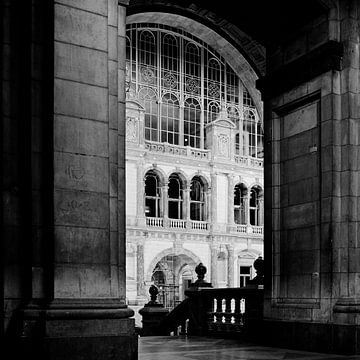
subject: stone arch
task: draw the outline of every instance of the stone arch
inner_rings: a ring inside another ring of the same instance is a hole
[[[260,93],[256,88],[255,82],[261,74],[264,74],[265,68],[265,52],[260,44],[256,45],[258,57],[261,61],[252,61],[249,57],[252,51],[247,51],[243,48],[239,39],[243,37],[244,43],[250,43],[257,44],[255,40],[251,38],[235,27],[226,34],[223,30],[224,26],[215,25],[213,26],[205,25],[199,20],[204,20],[203,16],[199,15],[198,21],[178,14],[174,14],[174,6],[164,9],[164,12],[141,12],[140,6],[137,13],[136,7],[129,6],[129,13],[134,12],[127,17],[127,24],[136,23],[153,23],[166,25],[182,29],[187,32],[189,32],[208,44],[220,53],[239,77],[254,101],[261,124],[263,121],[263,106]],[[166,7],[166,2],[161,5]],[[236,36],[233,35],[235,30]]]
[[[189,177],[189,185],[191,184],[191,180],[195,177],[197,177],[201,178],[204,182],[205,188],[206,190],[210,189],[211,185],[211,181],[209,177],[205,174],[201,172],[193,172]]]
[[[183,182],[184,190],[189,185],[190,181],[189,177],[186,174],[183,170],[175,168],[176,169],[171,170],[167,172],[167,180],[173,174],[179,175],[180,178]]]
[[[146,279],[144,279],[148,282],[152,281],[151,280],[153,270],[158,262],[163,258],[169,255],[174,255],[172,254],[181,255],[185,255],[194,261],[195,264],[200,264],[198,263],[202,262],[200,258],[191,251],[183,248],[175,252],[174,248],[169,248],[162,251],[157,255],[155,256],[149,265],[145,274]]]
[[[162,186],[166,184],[167,184],[167,180],[168,178],[165,172],[160,168],[156,166],[156,167],[152,165],[145,168],[143,172],[143,178],[144,180],[146,175],[150,170],[155,172],[158,176],[159,175],[160,182]]]

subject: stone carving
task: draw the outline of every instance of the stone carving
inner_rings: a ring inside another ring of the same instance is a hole
[[[74,166],[75,165],[68,165],[65,170],[65,172],[70,179],[73,180],[80,180],[84,177],[85,173],[85,171],[83,168]]]
[[[138,118],[128,117],[127,116],[126,123],[126,140],[130,142],[136,142],[138,139]]]
[[[218,137],[218,155],[224,156],[225,157],[229,157],[229,139],[228,135],[223,134],[219,134]]]

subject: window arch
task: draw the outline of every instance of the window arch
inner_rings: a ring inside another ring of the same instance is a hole
[[[168,187],[168,217],[174,219],[183,219],[183,183],[181,179],[178,174],[171,174],[169,178]]]
[[[256,112],[253,101],[244,87],[240,78],[220,54],[201,40],[182,30],[158,24],[146,24],[135,23],[127,25],[127,36],[130,42],[127,46],[126,57],[126,65],[129,70],[129,87],[132,91],[133,96],[139,95],[144,87],[150,87],[158,95],[157,99],[151,101],[151,110],[149,103],[144,105],[147,110],[146,115],[145,140],[159,142],[166,142],[183,146],[187,145],[197,148],[203,148],[206,143],[205,138],[205,127],[207,123],[214,121],[219,113],[221,106],[238,108],[240,114],[243,110],[243,100],[246,107]],[[164,93],[172,93],[178,100],[179,111],[175,111],[171,114],[178,119],[178,126],[174,123],[175,130],[171,130],[174,117],[170,122],[163,123],[164,119],[162,112],[168,104],[170,97],[162,105]],[[247,138],[259,146],[253,145],[247,153],[257,156],[262,154],[262,140],[261,125],[247,133]],[[238,131],[242,133],[243,127]],[[190,103],[187,99],[193,99]]]
[[[201,177],[196,176],[191,180],[190,195],[190,219],[198,221],[206,221],[206,212],[205,203],[206,205],[205,196],[205,185]]]
[[[261,204],[260,200],[262,196],[262,189],[258,186],[253,186],[251,189],[250,193],[249,206],[250,225],[257,226],[263,225],[261,223]]]
[[[146,173],[145,178],[145,217],[161,217],[161,184],[159,175],[155,171],[151,170]]]
[[[237,184],[234,189],[234,221],[236,224],[240,224],[244,225],[247,224],[247,208],[246,204],[247,196],[247,189],[245,185],[241,183],[242,184]]]

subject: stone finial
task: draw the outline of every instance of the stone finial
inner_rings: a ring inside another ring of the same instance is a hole
[[[198,277],[198,280],[196,281],[203,281],[206,273],[207,272],[207,268],[201,263],[200,263],[195,267],[195,271]]]
[[[254,262],[254,267],[256,271],[257,276],[259,277],[263,277],[264,275],[264,261],[262,257],[263,256],[259,256]]]
[[[262,257],[263,256],[260,256],[255,260],[253,265],[256,271],[256,275],[253,279],[248,281],[248,284],[251,285],[263,285],[264,283],[264,261]]]
[[[151,299],[149,302],[149,304],[155,304],[159,303],[157,301],[157,296],[159,292],[158,288],[154,284],[150,286],[149,291],[149,292]]]
[[[205,281],[204,278],[207,271],[207,268],[201,263],[200,263],[195,267],[195,271],[198,277],[198,278],[195,282],[190,285],[190,287],[194,288],[209,287],[213,287],[210,285],[212,284]]]

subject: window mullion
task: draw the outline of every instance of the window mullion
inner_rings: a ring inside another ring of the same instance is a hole
[[[161,106],[162,102],[162,95],[161,80],[162,74],[161,65],[162,67],[161,56],[162,52],[161,51],[161,32],[157,30],[157,78],[158,98],[157,104],[158,108],[158,141],[161,142],[161,126],[162,110]]]
[[[204,51],[204,47],[201,47],[201,80],[200,78],[201,86],[201,103],[200,101],[201,107],[200,127],[200,148],[203,149],[205,148],[204,138],[205,124],[204,125],[205,119],[205,115],[204,96]]]

